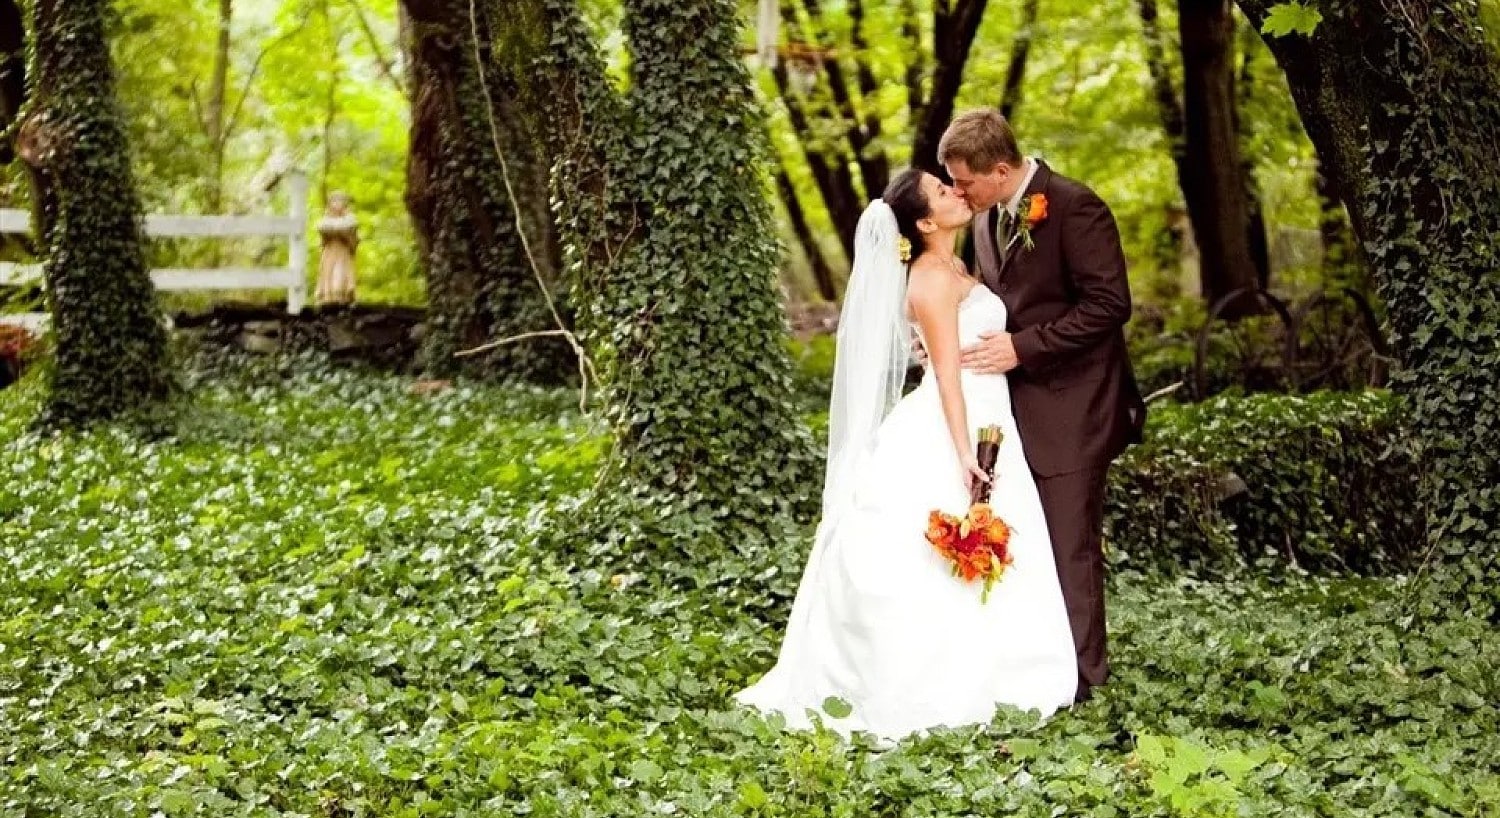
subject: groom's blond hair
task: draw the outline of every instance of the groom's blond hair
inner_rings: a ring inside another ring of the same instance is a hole
[[[1005,117],[994,109],[979,109],[966,112],[954,119],[943,134],[938,147],[938,159],[943,165],[952,160],[962,160],[972,172],[986,173],[1002,162],[1018,168],[1023,162],[1014,132]]]

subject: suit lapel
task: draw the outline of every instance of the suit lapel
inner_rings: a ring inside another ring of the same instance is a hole
[[[1008,250],[999,257],[998,269],[996,276],[997,283],[1001,280],[1012,265],[1018,262],[1018,258],[1027,252],[1018,226]],[[1023,193],[1023,197],[1039,192],[1044,192],[1047,184],[1053,173],[1043,160],[1035,160],[1039,163],[1037,170]],[[997,208],[1003,207],[997,204]]]

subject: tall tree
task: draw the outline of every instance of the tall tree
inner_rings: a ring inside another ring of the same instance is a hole
[[[1021,20],[1014,35],[1003,88],[998,106],[1002,115],[1014,125],[1021,105],[1027,65],[1035,35],[1039,13],[1039,0],[1022,0]]]
[[[1334,190],[1342,198],[1387,308],[1401,365],[1393,384],[1411,399],[1413,436],[1427,469],[1422,488],[1433,546],[1453,567],[1439,603],[1496,618],[1500,608],[1500,418],[1494,375],[1500,366],[1500,135],[1500,62],[1479,21],[1477,4],[1469,0],[1442,4],[1398,3],[1388,0],[1283,4],[1267,0],[1238,0],[1256,26],[1284,36],[1267,36]],[[1288,17],[1305,33],[1289,34]]]
[[[1180,102],[1166,62],[1156,0],[1138,0],[1138,9],[1146,32],[1148,66],[1200,257],[1200,284],[1203,297],[1211,304],[1239,289],[1256,289],[1263,281],[1255,250],[1265,246],[1263,220],[1255,218],[1260,206],[1251,199],[1256,189],[1243,154],[1235,82],[1233,7],[1229,0],[1178,0],[1179,43],[1184,79]],[[1257,302],[1248,296],[1226,307],[1225,316],[1234,317],[1257,311]],[[1251,238],[1256,229],[1262,235]]]
[[[765,540],[768,521],[814,508],[813,497],[798,488],[815,467],[810,438],[787,398],[791,365],[783,343],[787,329],[776,288],[777,249],[762,174],[761,113],[739,54],[739,20],[733,0],[625,0],[625,30],[631,56],[629,90],[622,96],[605,80],[594,42],[569,0],[546,0],[549,47],[537,53],[554,107],[553,161],[560,170],[553,187],[574,272],[580,326],[604,382],[607,416],[615,433],[611,500],[645,512],[634,517],[660,527],[653,540],[668,550],[734,547]]]
[[[146,263],[140,206],[134,182],[124,127],[115,96],[114,75],[106,32],[107,0],[36,0],[32,9],[33,54],[31,95],[35,109],[23,125],[19,152],[25,160],[55,180],[55,217],[42,237],[45,248],[44,272],[57,347],[47,412],[51,420],[68,423],[107,418],[169,396],[173,383],[168,357],[166,332]]]
[[[203,122],[205,133],[210,145],[211,161],[207,203],[208,212],[217,213],[222,211],[224,167],[228,133],[227,120],[228,79],[231,56],[234,0],[218,0],[218,29],[208,95],[204,105]]]
[[[546,172],[518,101],[520,79],[496,45],[497,31],[516,33],[508,12],[493,0],[472,4],[467,0],[402,0],[407,19],[413,92],[407,199],[428,281],[429,330],[423,346],[427,369],[437,374],[468,373],[558,382],[574,371],[570,347],[555,337],[528,337],[559,329],[543,288],[557,284],[559,251],[546,209]],[[480,355],[461,359],[456,354],[491,342],[525,336],[525,342],[501,344]]]
[[[922,12],[915,1],[900,5],[902,39],[908,44],[904,77],[907,88],[907,105],[912,137],[907,151],[883,136],[883,121],[877,108],[879,85],[871,64],[864,0],[852,0],[843,8],[848,18],[848,43],[840,42],[834,30],[844,28],[817,0],[782,0],[782,11],[793,53],[818,73],[811,91],[801,92],[789,78],[784,62],[776,71],[777,87],[793,128],[804,135],[805,159],[846,254],[852,254],[855,226],[866,202],[885,189],[892,164],[898,159],[939,172],[936,156],[938,141],[954,113],[956,99],[988,0],[948,0],[931,5],[931,41],[925,41]],[[1017,48],[1027,48],[1027,41],[1017,39]],[[1016,72],[1018,84],[1025,60]]]

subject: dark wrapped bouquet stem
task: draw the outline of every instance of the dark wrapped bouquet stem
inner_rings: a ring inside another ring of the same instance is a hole
[[[989,503],[994,476],[994,471],[1003,434],[1001,427],[994,425],[982,427],[979,431],[979,441],[976,448],[976,457],[979,468],[989,477],[989,482],[976,482],[971,491],[971,503]]]

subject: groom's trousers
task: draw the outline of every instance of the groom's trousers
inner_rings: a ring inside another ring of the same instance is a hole
[[[1048,477],[1036,476],[1036,481],[1046,518],[1077,655],[1079,679],[1076,701],[1088,699],[1093,687],[1104,685],[1108,675],[1106,644],[1104,573],[1102,535],[1106,466]]]

